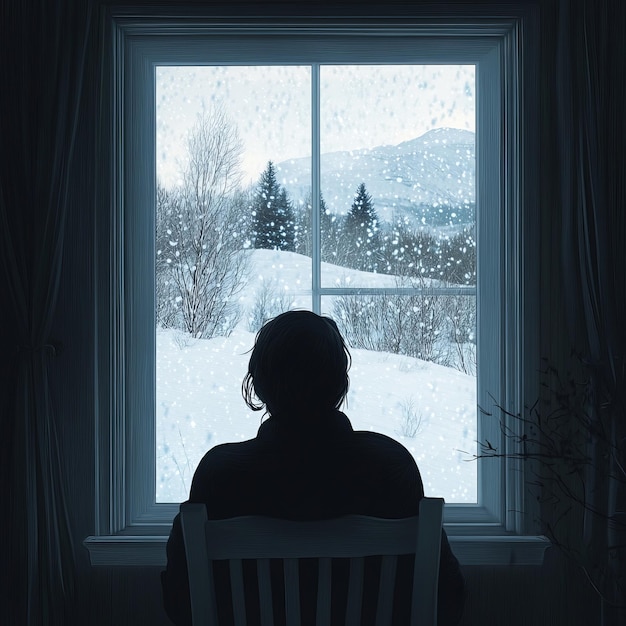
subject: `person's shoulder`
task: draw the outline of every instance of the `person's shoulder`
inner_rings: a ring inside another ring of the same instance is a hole
[[[242,457],[250,456],[259,446],[259,441],[255,438],[238,442],[228,442],[216,445],[206,452],[198,465],[198,469],[216,467],[220,466],[222,463]]]
[[[413,456],[405,446],[395,439],[384,434],[372,431],[353,431],[353,438],[354,444],[361,449],[368,450],[374,453],[377,451],[385,455],[392,455],[398,459],[403,459],[412,464],[415,462]]]
[[[367,431],[355,430],[353,434],[356,440],[375,445],[386,446],[392,448],[396,448],[408,451],[404,445],[395,439],[385,434],[373,431]]]
[[[223,472],[232,473],[235,467],[239,467],[247,460],[253,460],[258,453],[259,443],[256,439],[251,439],[240,442],[230,442],[219,444],[213,447],[206,452],[198,464],[194,474],[193,483],[196,487],[199,487],[208,481],[218,479]]]

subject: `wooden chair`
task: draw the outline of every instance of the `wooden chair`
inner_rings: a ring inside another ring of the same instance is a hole
[[[350,558],[350,575],[348,587],[346,626],[360,625],[363,579],[363,557],[378,555],[382,557],[375,626],[388,626],[391,622],[397,555],[416,554],[410,626],[437,626],[437,599],[443,498],[424,498],[420,503],[419,516],[403,519],[384,519],[355,515],[328,520],[298,522],[258,516],[249,516],[208,522],[205,504],[187,503],[181,504],[181,518],[188,569],[193,626],[218,626],[212,564],[212,560],[229,560],[235,626],[246,625],[242,559],[256,559],[262,626],[274,626],[269,559],[283,559],[285,586],[285,612],[288,626],[300,626],[300,610],[298,558],[319,558],[319,570],[316,621],[317,626],[327,626],[330,622],[331,572],[331,558]]]

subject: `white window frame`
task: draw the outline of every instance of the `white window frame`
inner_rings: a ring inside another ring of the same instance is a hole
[[[110,62],[103,84],[106,123],[101,136],[101,150],[109,156],[109,167],[101,172],[100,194],[108,198],[98,208],[96,239],[97,251],[96,386],[97,390],[96,533],[85,540],[93,564],[165,564],[164,545],[178,504],[155,503],[155,397],[154,242],[155,170],[155,66],[216,64],[269,65],[439,63],[476,64],[476,147],[479,407],[495,412],[494,400],[514,414],[537,393],[539,326],[537,246],[539,234],[538,195],[538,93],[533,81],[539,59],[533,45],[538,31],[537,15],[531,8],[507,6],[498,19],[446,14],[407,19],[310,20],[212,19],[203,16],[141,16],[111,12],[107,19]],[[462,563],[540,563],[546,540],[532,536],[537,505],[526,495],[523,466],[518,462],[494,459],[478,461],[478,504],[447,504],[443,519],[454,550]],[[488,440],[506,450],[509,444],[497,419],[479,413],[478,441]],[[313,188],[319,188],[319,160],[313,159]],[[506,426],[520,433],[520,422],[511,419]]]

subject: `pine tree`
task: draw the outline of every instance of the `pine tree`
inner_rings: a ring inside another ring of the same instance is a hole
[[[295,223],[292,205],[285,189],[278,184],[274,164],[269,160],[267,167],[261,176],[252,204],[252,236],[255,248],[264,249],[293,250],[295,243]]]
[[[380,245],[379,222],[371,198],[366,189],[365,184],[361,183],[357,189],[355,198],[345,220],[344,229],[345,235],[349,242],[349,257],[355,268],[369,271],[376,271],[378,267],[378,258]]]
[[[291,251],[295,251],[295,220],[293,207],[285,188],[281,187],[279,192],[274,221],[276,225],[275,236],[275,243],[274,248],[282,250]]]
[[[254,247],[260,249],[274,249],[274,229],[275,225],[274,220],[277,201],[280,189],[277,181],[273,163],[269,161],[267,167],[261,175],[256,192],[253,198],[252,207],[252,238],[254,243]]]

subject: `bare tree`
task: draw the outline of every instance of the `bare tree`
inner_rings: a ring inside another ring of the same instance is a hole
[[[446,315],[449,327],[449,338],[454,354],[452,358],[455,368],[467,374],[475,376],[477,371],[476,350],[476,296],[453,295],[444,297],[445,301]]]
[[[420,277],[412,278],[403,278],[397,277],[397,287],[410,287],[424,289],[423,293],[407,295],[343,295],[335,297],[333,312],[334,316],[344,335],[352,347],[378,351],[383,351],[415,357],[447,366],[451,365],[450,349],[445,337],[446,320],[445,297],[428,292],[427,280]]]
[[[256,290],[255,299],[249,313],[248,324],[248,330],[255,333],[258,332],[265,322],[282,313],[291,310],[294,306],[293,298],[287,291],[281,291],[280,287],[274,279],[264,280]]]
[[[244,249],[246,204],[239,190],[240,180],[240,163],[243,147],[235,126],[228,119],[220,107],[199,117],[188,138],[187,147],[187,162],[182,174],[183,183],[181,187],[170,190],[159,189],[157,195],[157,297],[162,296],[167,301],[157,304],[157,320],[164,325],[174,326],[189,333],[196,338],[207,338],[230,333],[242,315],[235,298],[244,286],[249,257]]]

